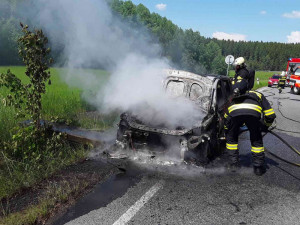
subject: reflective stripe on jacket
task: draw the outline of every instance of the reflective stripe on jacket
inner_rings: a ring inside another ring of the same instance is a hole
[[[260,118],[261,118],[262,113],[267,119],[268,123],[272,123],[276,116],[274,111],[270,105],[270,104],[263,94],[256,91],[250,91],[246,94],[235,98],[234,97],[231,104],[228,108],[224,116],[226,118],[225,119],[229,116],[233,117],[243,115],[251,115]]]

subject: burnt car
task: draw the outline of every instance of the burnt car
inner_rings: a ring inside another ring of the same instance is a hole
[[[224,121],[224,109],[226,108],[232,92],[232,86],[229,77],[218,75],[199,75],[185,71],[175,70],[166,70],[163,84],[164,88],[167,93],[172,93],[176,96],[182,96],[192,102],[197,108],[200,116],[198,121],[189,126],[183,125],[171,128],[163,125],[149,122],[145,122],[136,117],[133,112],[128,111],[121,114],[118,129],[116,144],[119,148],[137,150],[146,149],[156,154],[158,153],[171,152],[180,157],[182,161],[200,164],[206,164],[211,160],[222,153],[225,148]]]

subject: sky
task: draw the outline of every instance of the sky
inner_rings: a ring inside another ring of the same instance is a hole
[[[143,3],[151,12],[155,12],[169,19],[175,24],[184,29],[192,29],[200,32],[200,34],[206,37],[214,37],[218,39],[229,39],[236,40],[273,42],[294,43],[300,42],[300,0],[209,0],[131,0],[135,4]]]

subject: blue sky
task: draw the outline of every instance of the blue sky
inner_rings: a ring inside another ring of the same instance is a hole
[[[300,0],[211,0],[210,1],[204,0],[131,0],[135,4],[143,3],[151,12],[158,13],[184,29],[192,28],[193,30],[198,31],[204,36],[211,37],[240,40],[288,42],[300,42]]]

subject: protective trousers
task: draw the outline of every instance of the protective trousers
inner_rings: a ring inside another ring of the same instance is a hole
[[[226,142],[226,147],[229,157],[229,159],[232,164],[238,163],[239,161],[238,138],[240,129],[245,123],[248,128],[250,133],[251,146],[252,145],[251,151],[253,159],[253,166],[263,166],[265,157],[261,130],[261,126],[260,119],[254,116],[246,115],[240,115],[242,116],[231,117],[228,122],[227,125],[228,130],[226,136],[227,144]]]

